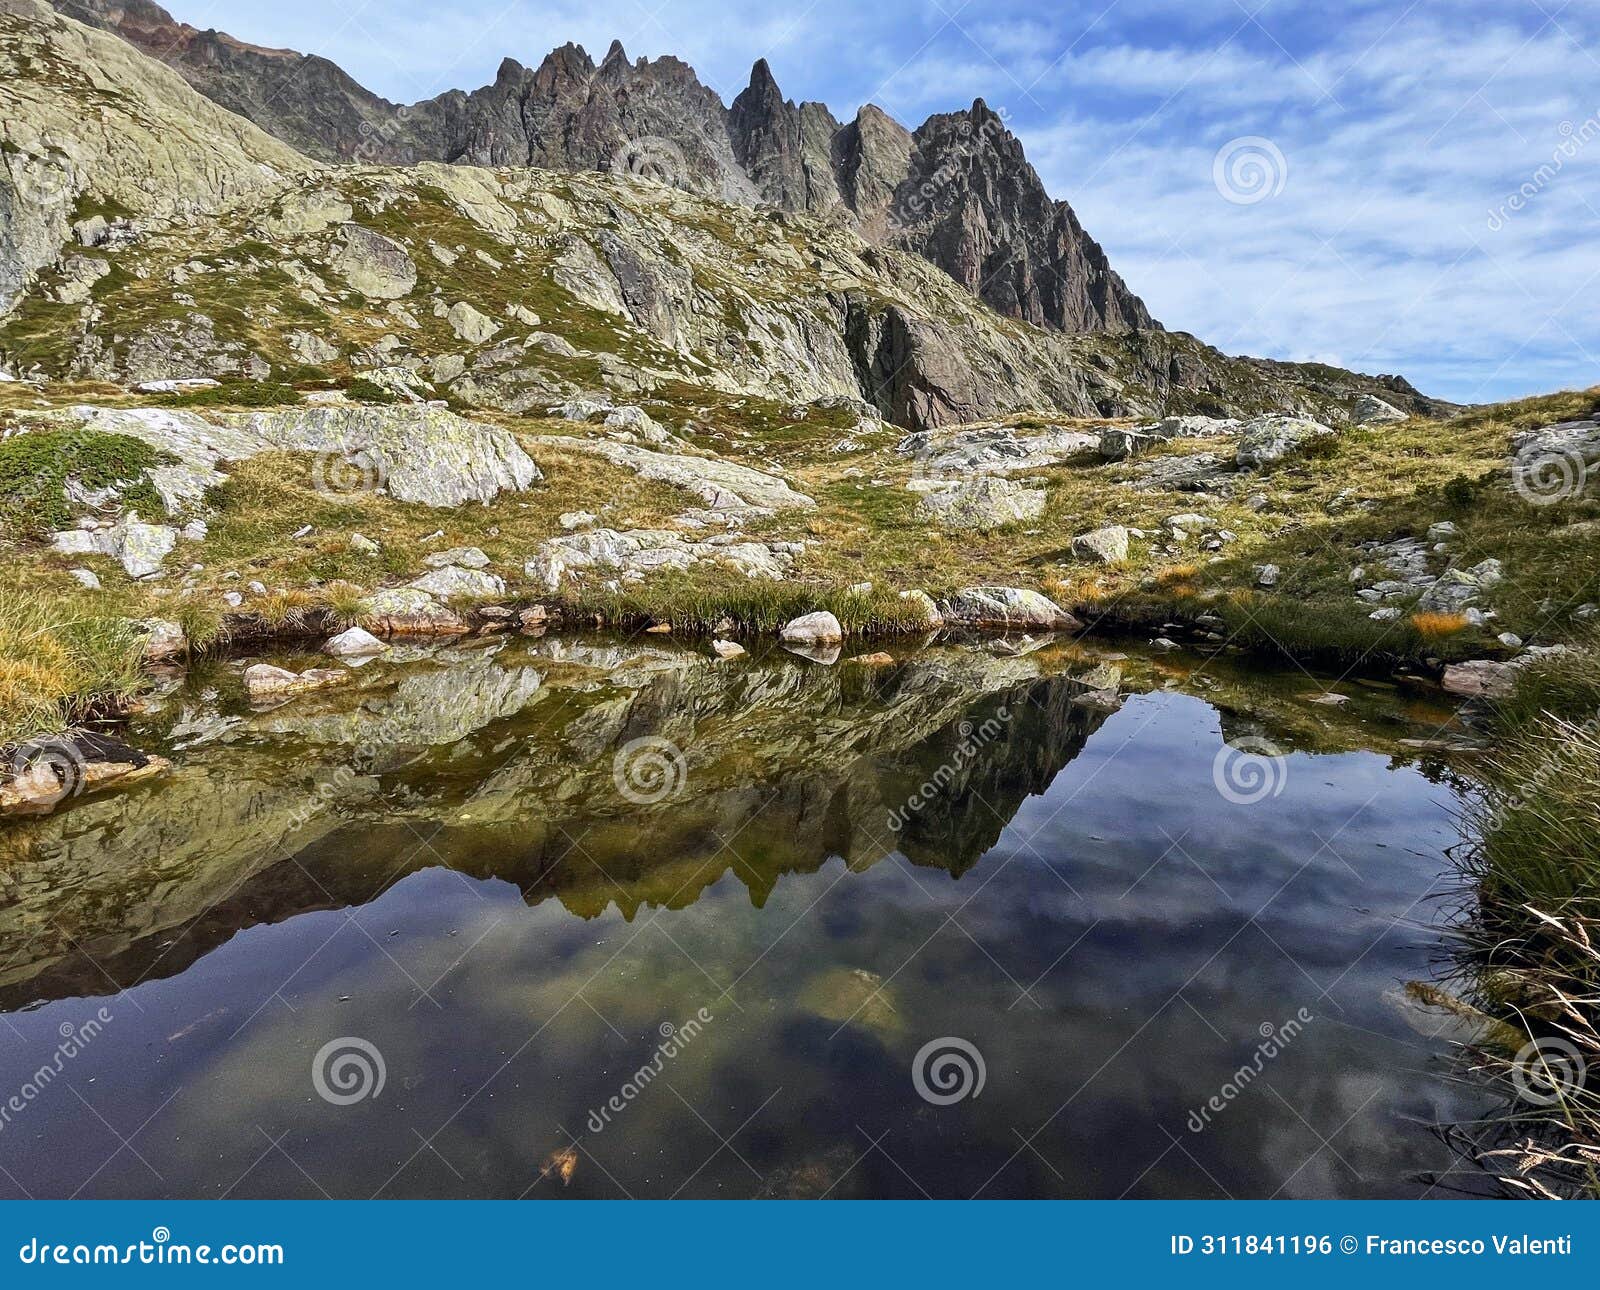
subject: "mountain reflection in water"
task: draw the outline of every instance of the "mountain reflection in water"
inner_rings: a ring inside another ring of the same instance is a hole
[[[1394,1003],[1395,984],[1427,973],[1435,895],[1448,889],[1451,790],[1400,756],[1399,738],[1432,732],[1450,713],[1388,689],[1357,690],[1343,709],[1305,703],[1306,676],[1261,677],[1224,662],[1099,656],[1068,646],[1015,654],[945,647],[909,652],[892,667],[818,666],[780,653],[724,664],[672,645],[520,639],[369,664],[350,687],[255,710],[242,698],[236,665],[200,670],[145,715],[136,734],[178,763],[171,778],[8,830],[1,839],[0,1005],[26,1040],[0,1061],[0,1080],[13,1085],[51,1053],[61,1027],[105,1007],[115,1017],[61,1076],[123,1131],[150,1120],[136,1157],[117,1147],[69,1090],[55,1089],[0,1137],[8,1170],[33,1194],[166,1195],[1021,1195],[1419,1195],[1449,1155],[1421,1126],[1462,1109],[1438,1062],[1447,1049]],[[380,1097],[341,1107],[315,1097],[310,1066],[325,1042],[361,1036],[382,1052],[388,1083]],[[918,1095],[910,1065],[930,1039],[970,1042],[987,1067],[981,1096],[945,1106]],[[1265,736],[1287,752],[1280,791],[1254,804],[1227,800],[1213,780],[1228,736]],[[1311,1014],[1250,1090],[1195,1131],[1186,1121],[1260,1048],[1264,1027]],[[615,1123],[583,1126],[687,1017],[713,1017]]]

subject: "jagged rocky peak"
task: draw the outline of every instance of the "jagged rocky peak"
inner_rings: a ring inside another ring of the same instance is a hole
[[[197,90],[313,157],[389,164],[429,161],[571,170],[629,170],[722,200],[820,215],[836,211],[851,217],[868,240],[905,249],[930,260],[1003,314],[1066,333],[1143,330],[1157,326],[1067,205],[1050,198],[1015,136],[981,99],[965,112],[936,115],[912,133],[870,104],[843,126],[824,104],[786,100],[765,58],[754,64],[748,86],[727,106],[687,64],[671,56],[631,61],[618,41],[597,65],[582,47],[568,42],[531,69],[508,57],[491,85],[401,107],[368,92],[327,60],[249,45],[216,33],[194,33],[149,0],[56,0],[60,10],[90,25],[107,28],[176,68]]]

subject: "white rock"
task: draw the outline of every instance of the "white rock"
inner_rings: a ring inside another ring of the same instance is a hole
[[[711,646],[713,651],[719,659],[730,659],[746,655],[746,650],[742,646],[735,642],[719,639],[713,639]]]
[[[431,554],[426,557],[423,562],[426,567],[436,569],[454,565],[469,569],[481,569],[487,567],[490,562],[489,558],[481,549],[474,547],[452,549]]]
[[[91,590],[100,590],[102,585],[97,575],[91,570],[84,568],[73,568],[68,571],[70,576],[77,580],[84,588]]]
[[[1279,580],[1281,571],[1277,565],[1268,563],[1254,567],[1257,585],[1266,588],[1270,588],[1276,586]]]
[[[795,644],[832,645],[842,643],[843,635],[841,626],[835,615],[827,611],[818,611],[798,617],[785,625],[781,632],[781,637],[785,642]]]
[[[1129,534],[1127,528],[1122,526],[1108,526],[1073,537],[1071,547],[1072,553],[1077,559],[1104,564],[1119,563],[1127,558]]]
[[[597,523],[598,517],[590,512],[580,510],[561,514],[558,521],[563,530],[570,531],[581,528],[590,527]]]
[[[325,652],[336,657],[363,657],[385,652],[389,647],[375,636],[360,627],[353,627],[327,640],[323,648]]]

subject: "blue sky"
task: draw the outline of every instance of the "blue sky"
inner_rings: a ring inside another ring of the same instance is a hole
[[[1327,361],[1370,372],[1401,372],[1430,394],[1472,402],[1600,383],[1600,4],[1593,0],[1348,0],[1307,6],[1290,0],[1110,0],[1045,4],[1000,0],[792,0],[780,7],[712,0],[368,0],[176,0],[176,17],[249,40],[327,55],[384,96],[403,102],[488,82],[504,55],[531,64],[570,38],[599,56],[618,37],[632,56],[676,53],[728,101],[746,82],[752,61],[767,56],[786,96],[826,101],[842,119],[870,100],[910,125],[981,96],[1006,117],[1054,196],[1066,199],[1156,317],[1233,352]]]

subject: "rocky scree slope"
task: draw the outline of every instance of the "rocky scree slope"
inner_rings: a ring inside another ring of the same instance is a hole
[[[870,242],[912,251],[938,266],[1005,315],[1066,332],[1117,332],[1158,327],[1065,202],[1053,201],[999,114],[979,100],[968,111],[936,115],[911,132],[870,104],[842,124],[823,103],[786,101],[764,59],[754,65],[748,86],[728,106],[676,57],[630,61],[618,42],[598,64],[579,46],[567,43],[531,69],[507,58],[492,85],[408,105],[389,104],[323,58],[250,45],[214,30],[198,31],[147,0],[57,0],[61,13],[116,34],[180,72],[199,92],[319,160],[405,164],[423,161],[578,170],[632,169],[720,200],[849,218]]]

